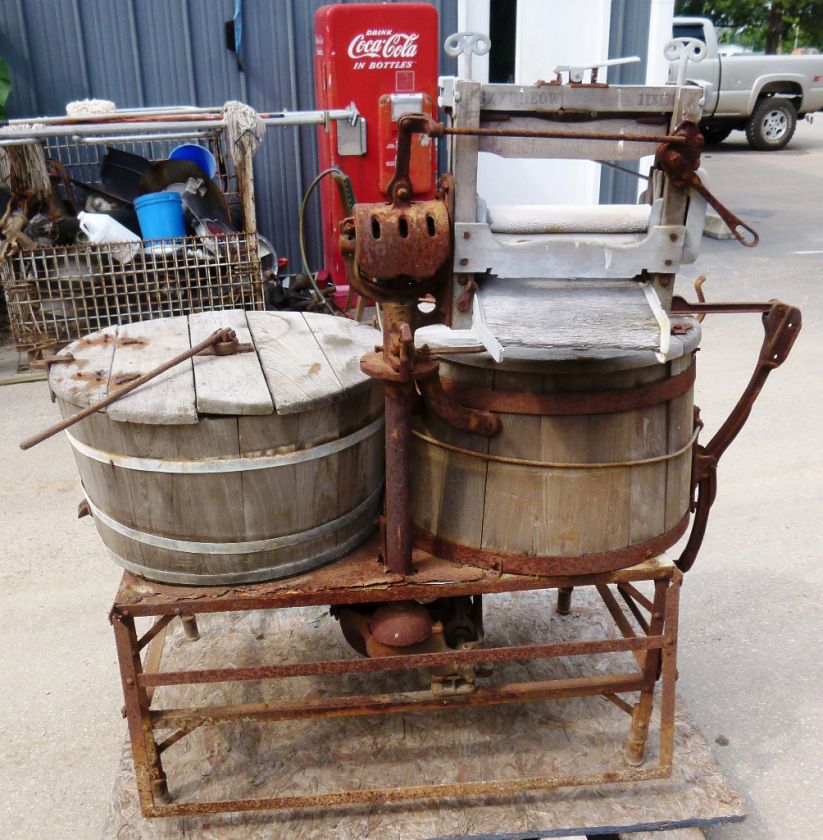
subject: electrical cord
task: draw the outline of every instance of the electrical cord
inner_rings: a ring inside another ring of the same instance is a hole
[[[322,171],[311,181],[303,195],[299,211],[299,225],[298,230],[300,251],[303,269],[309,279],[315,293],[332,315],[337,314],[326,297],[318,287],[316,272],[312,272],[309,267],[305,244],[304,227],[305,210],[309,199],[313,191],[324,177],[333,174],[346,175],[337,167],[331,167]]]

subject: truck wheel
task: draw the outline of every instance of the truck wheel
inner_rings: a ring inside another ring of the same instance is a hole
[[[794,107],[791,102],[783,98],[769,97],[759,101],[746,124],[746,135],[749,145],[755,150],[778,150],[786,146],[792,137],[796,127],[797,115]]]
[[[729,127],[715,127],[707,126],[701,129],[705,143],[711,145],[718,144],[724,141],[731,133],[733,129]]]

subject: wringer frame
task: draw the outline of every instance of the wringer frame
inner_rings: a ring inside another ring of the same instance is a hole
[[[696,257],[707,203],[714,206],[743,244],[756,245],[757,235],[719,203],[706,188],[700,163],[699,89],[684,86],[634,87],[557,80],[529,87],[444,79],[440,84],[446,125],[416,113],[401,117],[395,174],[385,204],[357,204],[340,231],[352,285],[382,310],[382,346],[362,357],[361,368],[385,388],[386,505],[377,536],[330,566],[289,579],[219,587],[159,585],[125,572],[112,612],[141,807],[146,816],[386,802],[421,798],[502,795],[560,786],[668,778],[673,765],[678,599],[681,582],[698,553],[715,493],[717,463],[744,423],[768,374],[785,360],[801,326],[800,311],[782,303],[691,303],[672,293],[677,269]],[[478,781],[209,802],[171,800],[162,761],[163,753],[198,727],[242,720],[262,721],[434,711],[592,695],[602,696],[630,715],[624,765],[593,774]],[[178,616],[188,636],[196,639],[198,614],[327,604],[361,658],[183,671],[160,670],[164,630]],[[477,167],[481,152],[513,157],[621,160],[657,156],[641,208],[591,208],[582,220],[567,208],[487,207],[477,196]],[[706,445],[697,443],[701,422],[691,403],[700,316],[722,312],[760,312],[766,336],[751,380],[729,417]],[[556,588],[558,611],[569,612],[573,589],[593,586],[616,623],[619,638],[483,648],[483,595]],[[153,710],[152,695],[161,686],[424,669],[432,683],[418,691],[344,696],[310,696],[298,701]],[[623,673],[501,684],[490,673],[494,663],[629,652],[638,666]],[[409,175],[409,151],[415,135],[448,139],[450,165],[435,200],[415,202]],[[627,423],[655,412],[661,421],[660,451],[597,455],[602,423],[621,416]],[[657,680],[661,680],[659,763],[642,766]],[[620,497],[635,513],[626,527],[609,522],[609,500]],[[683,536],[693,515],[691,534],[676,562],[663,553]],[[605,483],[607,504],[595,511],[601,530],[585,523],[586,507],[597,507]],[[493,516],[505,503],[512,505],[509,532]],[[135,619],[154,616],[153,628],[138,637]],[[528,452],[525,430],[535,429],[536,448]],[[518,516],[529,517],[531,536],[517,527]],[[587,458],[573,452],[575,441],[596,454]],[[494,491],[495,481],[509,481],[507,494]],[[637,587],[643,581],[653,585],[651,598]]]

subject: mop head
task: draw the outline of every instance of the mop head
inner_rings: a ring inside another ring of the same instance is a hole
[[[67,116],[77,118],[105,115],[116,113],[116,106],[113,101],[98,99],[85,99],[71,102],[67,104],[66,109]]]
[[[266,125],[253,108],[247,104],[237,101],[228,101],[223,106],[224,117],[226,121],[230,151],[235,164],[243,157],[248,154],[254,155],[261,143],[266,130]]]
[[[51,193],[51,188],[48,169],[42,145],[37,141],[10,146],[0,146],[0,187],[17,196],[30,195],[42,202],[47,202]],[[14,137],[24,138],[34,127],[28,124],[15,124],[0,128],[0,139]]]

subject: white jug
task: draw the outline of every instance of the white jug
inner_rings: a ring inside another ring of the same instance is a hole
[[[85,233],[90,241],[96,244],[107,243],[125,243],[120,247],[110,249],[111,255],[121,263],[128,263],[140,249],[141,238],[107,214],[97,213],[79,212],[78,217],[81,230]]]

